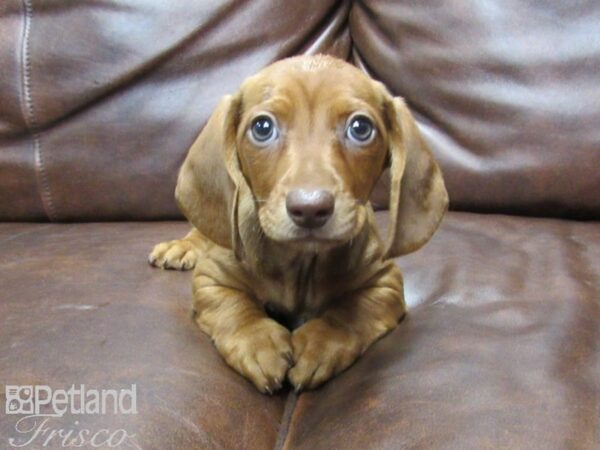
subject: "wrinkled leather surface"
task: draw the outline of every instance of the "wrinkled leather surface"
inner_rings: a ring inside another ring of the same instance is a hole
[[[33,139],[16,139],[11,136],[18,130],[27,129],[26,116],[22,113],[31,106],[25,102],[24,90],[22,50],[25,44],[24,36],[25,32],[24,24],[25,10],[22,2],[12,1],[2,1],[0,5],[0,220],[5,219],[33,220],[46,218],[36,178],[36,151]]]
[[[242,80],[274,60],[301,52],[327,52],[345,58],[350,54],[350,42],[347,27],[348,3],[332,1],[283,1],[167,2],[152,0],[137,2],[57,2],[8,0],[0,6],[0,71],[9,75],[0,86],[0,220],[35,219],[69,220],[180,217],[173,196],[177,171],[189,147],[221,96],[235,91]]]
[[[404,272],[409,315],[396,330],[369,350],[358,363],[316,392],[269,397],[258,394],[252,386],[226,367],[208,339],[190,320],[190,274],[152,269],[144,262],[153,243],[185,234],[188,226],[182,223],[54,224],[0,224],[0,318],[0,384],[46,384],[57,387],[78,383],[115,387],[138,383],[138,416],[84,416],[86,426],[118,426],[138,435],[141,448],[370,449],[424,448],[431,449],[597,449],[600,445],[600,228],[599,224],[451,212],[432,241],[419,252],[398,260]],[[0,437],[14,435],[14,416],[0,415]],[[381,225],[385,227],[386,213],[377,213]]]
[[[234,91],[242,80],[270,62],[297,53],[329,52],[351,60],[407,99],[444,170],[453,209],[600,219],[600,99],[600,4],[591,1],[567,2],[510,1],[496,0],[453,2],[368,0],[362,1],[284,1],[166,2],[147,0],[136,2],[77,2],[34,0],[4,0],[0,5],[0,220],[100,220],[180,217],[173,198],[177,170],[188,148],[221,96]],[[385,179],[373,196],[378,207],[388,204]]]
[[[402,95],[416,114],[422,130],[442,165],[453,208],[457,209],[600,219],[600,37],[600,3],[591,1],[473,0],[451,2],[367,0],[354,3],[350,16],[350,28],[354,49],[354,62],[382,81],[395,93]]]

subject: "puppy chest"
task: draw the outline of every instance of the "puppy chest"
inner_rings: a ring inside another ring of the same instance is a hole
[[[263,305],[267,313],[275,319],[293,328],[318,315],[331,299],[329,294],[317,272],[316,258],[312,258],[293,265],[275,270],[263,277],[257,285],[257,298]]]

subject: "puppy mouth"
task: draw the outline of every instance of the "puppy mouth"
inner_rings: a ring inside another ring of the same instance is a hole
[[[327,247],[341,245],[351,240],[352,238],[352,233],[348,230],[339,234],[332,235],[321,228],[309,228],[295,227],[294,231],[290,236],[280,241],[292,244],[305,245],[313,245]]]
[[[298,237],[293,237],[286,240],[286,242],[302,244],[315,244],[332,245],[341,244],[347,241],[348,239],[337,238],[333,237],[327,237],[319,236],[312,231],[309,231],[302,236]]]
[[[303,226],[296,224],[283,208],[271,208],[267,206],[259,210],[259,222],[265,236],[277,242],[294,246],[311,246],[319,249],[342,245],[352,240],[357,233],[362,222],[360,211],[352,209],[335,213],[322,225]]]
[[[275,241],[284,244],[289,244],[293,246],[313,246],[319,248],[331,247],[341,245],[351,240],[352,236],[350,232],[337,233],[333,235],[321,228],[304,228],[292,225],[287,228],[287,233],[274,235],[269,233],[265,229],[265,234]]]

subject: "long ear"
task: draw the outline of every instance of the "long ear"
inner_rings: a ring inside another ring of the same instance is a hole
[[[391,175],[390,190],[390,223],[385,250],[385,258],[392,258],[415,251],[426,243],[437,229],[448,206],[448,197],[441,171],[419,131],[413,117],[403,99],[396,97],[388,102],[387,109],[390,132],[389,154]]]
[[[235,137],[241,101],[238,95],[223,98],[189,151],[187,156],[180,170],[175,195],[178,206],[191,224],[212,241],[227,248],[235,248],[238,241],[237,218],[237,204],[239,185],[242,178],[237,157]]]

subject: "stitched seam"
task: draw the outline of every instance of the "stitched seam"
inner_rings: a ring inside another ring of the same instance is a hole
[[[39,192],[44,210],[49,220],[54,221],[56,216],[51,194],[41,146],[40,134],[36,130],[38,125],[35,118],[33,101],[32,97],[31,80],[30,41],[30,33],[33,14],[33,6],[30,0],[23,0],[24,12],[24,23],[21,54],[22,52],[22,79],[24,103],[23,113],[26,125],[30,132],[33,143],[34,151],[34,161],[36,177]]]
[[[286,448],[286,446],[289,434],[289,430],[296,407],[298,400],[298,396],[294,392],[290,392],[287,399],[279,428],[277,435],[277,439],[274,446],[274,450],[282,450]]]

